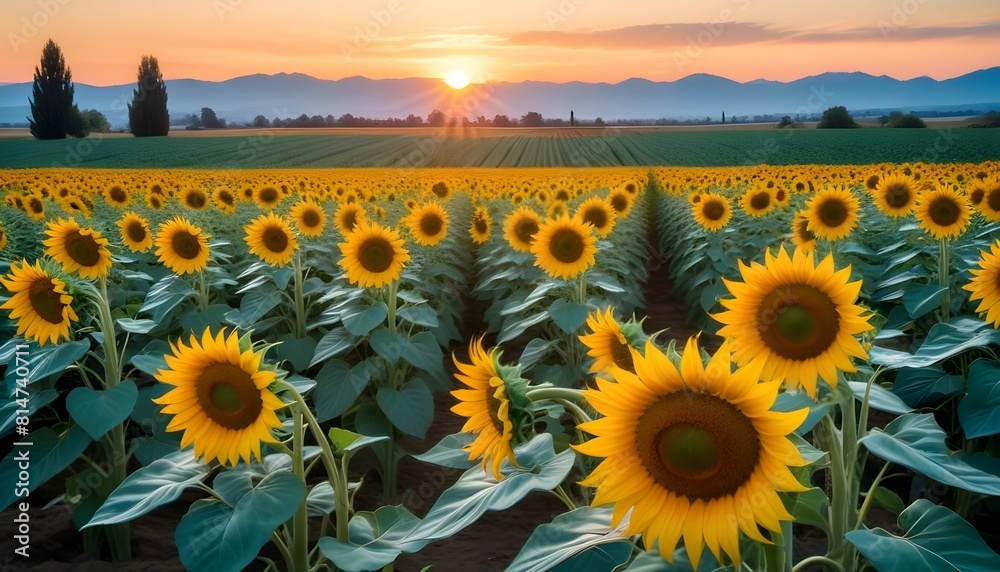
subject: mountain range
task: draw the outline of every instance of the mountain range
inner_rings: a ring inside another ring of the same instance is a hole
[[[515,118],[534,110],[548,117],[568,119],[572,109],[577,119],[685,119],[726,116],[787,115],[803,117],[822,113],[826,108],[842,105],[853,111],[987,110],[1000,108],[1000,66],[941,81],[926,77],[903,80],[860,73],[831,72],[787,82],[756,80],[743,83],[712,75],[697,74],[664,83],[635,78],[617,83],[492,82],[454,90],[437,78],[373,79],[358,76],[328,81],[299,73],[245,76],[219,82],[188,79],[167,80],[168,106],[173,119],[199,111],[207,106],[231,123],[249,122],[259,114],[268,118],[349,114],[373,118],[404,117],[410,114],[425,117],[435,109],[469,117],[505,115]],[[127,110],[135,84],[96,86],[75,84],[75,101],[81,109],[96,109],[106,115],[114,128],[127,125]],[[0,124],[22,124],[29,113],[31,82],[0,84]]]

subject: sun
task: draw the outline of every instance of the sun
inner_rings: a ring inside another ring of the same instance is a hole
[[[470,83],[467,74],[461,70],[454,70],[448,74],[444,80],[450,87],[457,89],[461,89],[465,87]]]

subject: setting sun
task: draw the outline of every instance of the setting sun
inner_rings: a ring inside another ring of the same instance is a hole
[[[461,89],[465,87],[469,84],[469,79],[466,73],[461,70],[454,70],[448,74],[444,81],[453,88],[457,89]]]

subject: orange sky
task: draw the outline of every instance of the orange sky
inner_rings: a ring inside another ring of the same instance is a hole
[[[142,54],[155,54],[167,79],[192,78],[218,80],[256,73],[301,72],[329,80],[358,75],[374,78],[401,77],[443,77],[453,69],[464,69],[472,81],[557,81],[618,82],[635,76],[660,81],[706,72],[745,82],[759,78],[787,81],[828,71],[859,71],[905,79],[923,75],[943,79],[1000,64],[1000,11],[995,0],[847,0],[836,2],[807,2],[800,0],[710,0],[684,3],[647,0],[510,0],[501,4],[477,0],[379,0],[348,2],[325,0],[2,0],[0,83],[30,81],[44,42],[51,37],[62,47],[76,82],[103,85],[132,83]]]

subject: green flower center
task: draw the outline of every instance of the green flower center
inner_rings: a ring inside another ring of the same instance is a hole
[[[250,374],[235,364],[223,362],[206,365],[195,382],[196,393],[202,412],[219,425],[228,429],[241,430],[252,426],[257,420],[263,408],[263,399]]]
[[[836,340],[840,319],[837,307],[827,294],[811,286],[803,284],[794,284],[777,288],[762,298],[757,311],[757,328],[762,340],[769,349],[784,358],[797,361],[815,358],[827,351]]]

